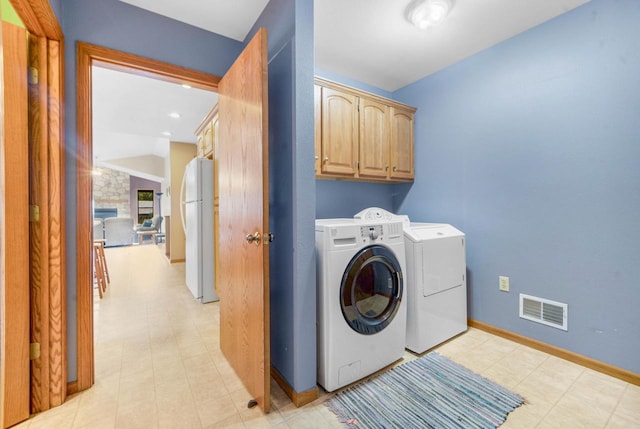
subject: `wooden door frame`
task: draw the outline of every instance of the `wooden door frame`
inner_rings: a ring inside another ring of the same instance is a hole
[[[76,56],[76,125],[77,129],[76,152],[77,159],[76,176],[76,188],[77,192],[76,207],[77,212],[76,225],[76,249],[77,267],[76,271],[77,317],[77,384],[75,388],[79,391],[89,388],[94,382],[93,294],[92,279],[92,232],[92,215],[91,211],[92,191],[92,82],[91,69],[93,65],[179,84],[187,84],[193,87],[217,92],[220,77],[167,63],[87,43],[78,42]]]
[[[36,331],[35,340],[40,342],[42,355],[32,362],[31,412],[42,411],[61,404],[66,398],[66,371],[67,365],[65,303],[66,299],[65,280],[65,266],[64,169],[63,111],[64,75],[64,37],[60,26],[48,0],[9,0],[30,35],[30,42],[37,43],[44,49],[37,53],[37,64],[42,66],[37,79],[31,79],[36,97],[30,101],[31,118],[38,120],[38,126],[29,123],[30,149],[39,152],[39,163],[38,182],[32,184],[30,195],[31,203],[39,206],[41,214],[37,227],[41,237],[48,237],[47,242],[38,242],[37,258],[33,257],[36,252],[31,252],[31,273],[38,272],[38,289],[31,302],[32,334]],[[4,391],[4,377],[0,376],[0,388]],[[0,206],[4,209],[4,192]],[[3,311],[1,324],[6,325]],[[4,409],[4,403],[0,401],[0,409]],[[47,312],[38,312],[46,306]],[[6,284],[0,284],[3,291]]]

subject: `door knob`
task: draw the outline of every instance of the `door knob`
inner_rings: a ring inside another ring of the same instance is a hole
[[[258,232],[253,233],[255,234],[248,234],[246,237],[246,241],[251,244],[252,243],[256,243],[254,244],[259,245],[261,243],[262,237],[260,233]]]

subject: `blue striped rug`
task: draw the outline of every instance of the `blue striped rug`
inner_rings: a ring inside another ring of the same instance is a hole
[[[367,429],[382,428],[457,428],[461,429],[480,428],[496,428],[505,421],[508,414],[525,402],[522,397],[474,373],[462,366],[434,352],[425,356],[398,366],[371,379],[339,392],[324,402],[348,428],[363,428]]]

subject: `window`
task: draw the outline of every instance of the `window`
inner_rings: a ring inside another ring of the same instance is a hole
[[[137,223],[142,224],[145,220],[150,219],[154,217],[154,190],[138,190],[137,193]]]

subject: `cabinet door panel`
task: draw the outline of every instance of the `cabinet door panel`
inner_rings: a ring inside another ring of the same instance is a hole
[[[355,176],[355,166],[357,155],[358,132],[357,97],[350,94],[343,93],[327,88],[322,88],[322,153],[321,168],[323,173],[331,173]]]
[[[388,177],[389,165],[389,107],[383,104],[364,98],[360,98],[360,109],[359,170],[360,176],[367,176],[383,178]]]
[[[318,85],[314,85],[314,119],[315,141],[315,174],[319,174],[321,167],[321,162],[320,162],[322,142],[321,139],[322,135],[321,131],[322,125],[321,119],[322,111],[322,88]]]
[[[204,138],[202,134],[198,134],[200,135],[197,135],[197,140],[196,144],[197,150],[197,157],[204,157]]]
[[[391,107],[391,168],[390,177],[398,179],[413,179],[414,175],[414,142],[413,138],[414,120],[414,116],[413,112]]]
[[[213,152],[214,129],[214,125],[212,121],[211,123],[207,125],[203,132],[204,150],[204,157],[211,155]]]

